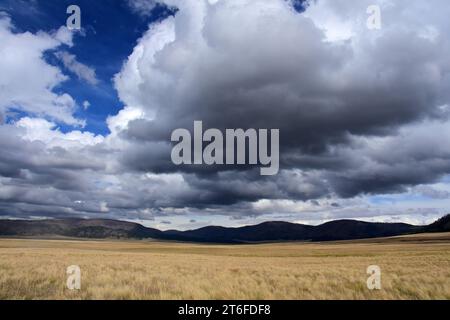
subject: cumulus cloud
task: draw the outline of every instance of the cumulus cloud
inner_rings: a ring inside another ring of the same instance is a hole
[[[15,124],[7,124],[0,127],[0,147],[2,151],[0,158],[0,170],[1,200],[7,203],[15,203],[19,205],[7,211],[18,211],[21,205],[46,205],[53,207],[64,203],[66,212],[71,209],[67,202],[72,193],[82,193],[90,188],[85,177],[82,172],[97,171],[105,166],[102,160],[95,160],[88,151],[101,141],[101,137],[96,137],[91,134],[75,131],[65,135],[55,128],[54,124],[42,119],[23,118]]]
[[[53,34],[54,38],[63,44],[68,45],[66,46],[72,47],[73,45],[73,33],[74,31],[69,30],[66,26],[62,26]]]
[[[83,121],[77,119],[73,116],[76,106],[74,99],[66,93],[58,94],[52,90],[68,79],[59,69],[47,63],[43,57],[44,52],[55,49],[71,41],[70,35],[61,30],[52,35],[47,33],[41,32],[34,34],[27,32],[21,33],[15,32],[9,16],[0,16],[0,68],[0,112],[5,113],[11,110],[21,110],[39,116],[44,116],[73,125],[82,125]]]
[[[203,167],[174,167],[169,158],[168,136],[174,128],[191,128],[194,120],[202,120],[206,126],[217,128],[280,128],[282,167],[289,175],[299,171],[314,183],[299,182],[305,186],[311,186],[308,191],[290,192],[286,190],[290,180],[282,180],[280,188],[269,192],[275,197],[282,195],[304,198],[334,194],[348,196],[385,190],[398,191],[409,185],[434,180],[449,172],[446,165],[432,165],[440,154],[430,153],[420,162],[409,161],[422,149],[398,150],[397,160],[403,162],[394,166],[389,148],[372,150],[375,145],[382,143],[401,144],[407,139],[413,143],[426,138],[419,127],[427,122],[449,117],[439,107],[448,100],[449,66],[446,57],[450,52],[449,43],[443,32],[449,25],[442,8],[449,8],[443,0],[424,11],[421,5],[403,1],[380,1],[385,22],[381,31],[369,30],[365,25],[367,17],[366,9],[374,1],[361,1],[356,6],[344,1],[310,1],[304,13],[298,13],[288,1],[173,1],[164,1],[180,9],[177,15],[153,26],[142,38],[120,74],[116,78],[116,86],[121,98],[127,105],[141,110],[145,117],[129,122],[124,134],[129,140],[140,142],[130,145],[124,160],[125,165],[140,171],[202,173],[228,171],[227,175],[250,184],[253,180],[270,187],[274,181],[261,182],[259,178],[225,166],[208,170]],[[248,192],[227,192],[228,188],[220,188],[221,200],[229,193],[234,201],[247,198]],[[398,131],[409,124],[414,126],[407,134],[415,134],[416,138],[405,138]],[[421,168],[412,174],[406,169],[414,165]],[[262,187],[254,196],[266,197]],[[424,36],[426,30],[435,30],[432,37]],[[206,194],[216,189],[207,184]],[[415,123],[421,123],[416,130]]]
[[[365,26],[367,6],[374,4],[373,0],[360,0],[357,4],[342,0],[307,1],[302,12],[297,11],[299,2],[255,0],[164,0],[165,4],[179,9],[174,16],[153,24],[141,38],[114,81],[124,108],[116,115],[108,118],[109,135],[102,137],[83,132],[62,133],[52,121],[29,118],[0,126],[1,148],[7,151],[0,154],[0,212],[14,211],[15,215],[32,215],[45,209],[49,214],[106,215],[121,218],[151,220],[154,216],[201,215],[226,215],[245,221],[245,216],[254,219],[260,215],[301,222],[353,217],[368,219],[379,217],[386,221],[401,219],[414,222],[432,219],[445,208],[447,191],[437,192],[430,186],[450,173],[450,146],[443,142],[450,139],[449,123],[450,43],[448,37],[450,5],[444,0],[434,0],[432,6],[406,0],[378,2],[382,9],[383,22],[381,30],[370,30]],[[202,120],[206,128],[280,128],[280,173],[272,177],[261,177],[257,168],[232,166],[214,167],[174,166],[170,159],[170,133],[177,128],[192,128],[194,120]],[[372,196],[398,194],[411,196],[418,192],[441,201],[435,206],[406,202],[417,209],[411,211],[405,206],[390,205],[389,209],[372,201]],[[51,42],[36,52],[57,47],[59,42],[47,34],[41,37]],[[150,6],[151,1],[131,1],[135,7]],[[15,36],[9,26],[0,30]],[[42,36],[26,34],[33,39]]]

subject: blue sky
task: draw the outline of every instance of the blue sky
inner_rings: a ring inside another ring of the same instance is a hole
[[[49,32],[57,29],[66,24],[68,16],[66,12],[68,5],[77,4],[81,8],[82,18],[82,32],[77,34],[74,38],[74,46],[63,48],[68,52],[76,56],[77,61],[95,69],[99,84],[92,85],[76,77],[55,57],[53,51],[45,54],[48,62],[61,68],[70,78],[59,86],[55,91],[69,93],[77,102],[80,106],[74,116],[87,120],[84,130],[98,134],[106,135],[109,131],[104,120],[110,115],[114,115],[123,108],[123,103],[119,101],[112,79],[120,71],[123,64],[131,53],[138,40],[148,28],[149,24],[164,18],[173,13],[166,6],[158,6],[148,15],[142,15],[130,9],[126,1],[108,0],[95,1],[83,0],[0,0],[0,9],[10,16],[17,32],[23,32],[28,31],[34,33],[41,31]],[[83,101],[89,101],[90,106],[87,111],[82,107]],[[71,129],[60,123],[61,130],[67,131]]]

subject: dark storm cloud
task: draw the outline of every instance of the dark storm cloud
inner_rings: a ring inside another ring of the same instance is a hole
[[[411,124],[424,125],[437,119],[444,120],[448,115],[439,107],[447,101],[444,92],[449,86],[449,66],[444,56],[449,53],[449,42],[442,33],[437,40],[421,36],[420,31],[434,17],[428,17],[419,24],[400,28],[393,25],[376,34],[360,25],[353,40],[334,42],[325,41],[326,35],[318,26],[321,22],[299,14],[281,2],[269,5],[263,1],[228,3],[223,2],[211,7],[179,5],[192,15],[175,18],[173,31],[169,20],[154,29],[140,43],[149,53],[129,62],[129,67],[139,66],[138,73],[129,73],[127,66],[115,82],[127,103],[126,94],[133,95],[133,102],[154,115],[152,120],[141,119],[130,122],[127,130],[121,136],[132,143],[123,160],[128,168],[147,172],[183,172],[190,187],[198,191],[196,199],[187,198],[186,204],[195,205],[228,204],[261,199],[312,199],[334,194],[349,198],[358,194],[403,191],[407,186],[433,182],[450,171],[446,163],[438,160],[449,156],[423,151],[425,146],[404,150],[400,144],[394,153],[387,148],[371,151],[370,142],[360,143],[364,138],[376,140],[380,137],[397,137],[400,129]],[[192,129],[194,120],[202,120],[205,129],[250,128],[280,128],[281,176],[273,178],[260,178],[252,168],[223,166],[174,166],[170,159],[170,134],[176,128]],[[124,82],[131,83],[139,78],[140,84],[128,92]],[[399,5],[395,9],[401,18],[403,8]],[[295,170],[302,170],[302,180],[296,176]],[[267,14],[258,14],[268,6],[271,11]],[[190,20],[204,18],[203,25]],[[294,187],[297,183],[309,188]],[[152,41],[157,36],[160,42]]]
[[[19,179],[17,181],[25,180],[32,184],[41,185],[50,185],[58,189],[69,190],[82,190],[86,187],[83,183],[83,176],[76,173],[83,170],[100,170],[104,166],[102,162],[92,158],[87,148],[78,154],[73,151],[71,152],[60,146],[55,146],[48,149],[42,141],[32,141],[21,139],[24,130],[11,125],[5,125],[0,127],[0,148],[2,151],[0,154],[0,171],[2,176]]]

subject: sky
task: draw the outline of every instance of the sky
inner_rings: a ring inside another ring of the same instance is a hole
[[[70,217],[119,219],[138,222],[161,229],[193,229],[207,225],[240,226],[272,220],[317,224],[336,219],[426,224],[450,211],[450,69],[450,4],[445,0],[418,1],[400,0],[272,0],[100,0],[96,1],[36,0],[0,0],[0,218],[37,219]],[[192,129],[195,120],[202,120],[205,127],[222,130],[238,128],[280,129],[280,172],[273,176],[261,176],[255,166],[176,166],[171,160],[171,132],[178,128]],[[77,4],[81,10],[81,30],[69,30],[66,26],[67,6]],[[371,14],[367,9],[375,4],[380,9],[380,28],[369,28],[367,22]]]

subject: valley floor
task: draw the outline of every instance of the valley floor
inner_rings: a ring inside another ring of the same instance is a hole
[[[238,246],[185,244],[144,241],[98,241],[62,240],[0,239],[0,299],[450,299],[450,234],[422,235],[360,241],[310,244],[304,243],[269,244]],[[77,264],[81,270],[81,289],[73,291],[66,288],[66,267]],[[371,265],[378,265],[381,269],[382,290],[368,290],[366,269]]]

